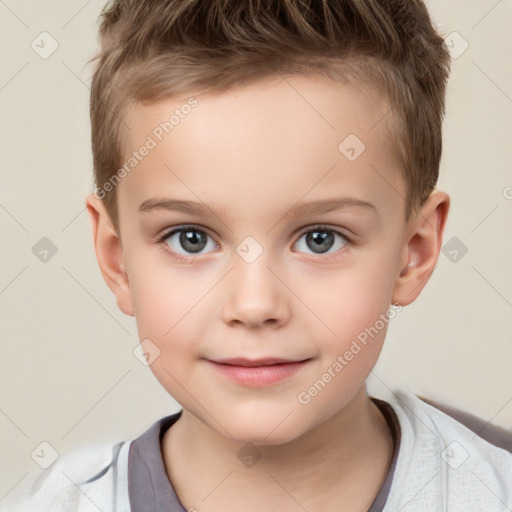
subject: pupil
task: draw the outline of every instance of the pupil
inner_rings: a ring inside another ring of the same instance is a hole
[[[323,230],[321,231],[316,231],[310,232],[307,236],[307,243],[312,245],[311,249],[315,251],[319,250],[319,254],[327,251],[332,247],[334,235],[328,231]],[[190,252],[199,252],[204,248],[206,240],[201,231],[183,231],[180,235],[180,242],[185,249]]]
[[[187,251],[192,252],[199,252],[204,248],[205,244],[205,238],[200,231],[182,231],[180,235],[180,243]]]
[[[313,247],[309,247],[313,250],[320,249],[320,253],[326,252],[332,247],[333,239],[334,238],[332,233],[327,231],[314,231],[309,233],[307,237],[307,242],[312,242]]]

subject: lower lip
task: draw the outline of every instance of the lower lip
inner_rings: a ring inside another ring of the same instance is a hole
[[[292,363],[283,363],[265,366],[255,367],[238,366],[218,363],[211,361],[208,362],[219,372],[233,381],[239,384],[248,386],[259,387],[268,386],[282,381],[290,377],[296,373],[306,364],[308,360]]]

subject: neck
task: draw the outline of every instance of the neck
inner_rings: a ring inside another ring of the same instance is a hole
[[[202,511],[217,510],[250,510],[275,509],[278,505],[281,510],[296,510],[299,503],[308,510],[329,510],[336,503],[346,511],[366,511],[374,500],[388,472],[393,449],[393,440],[385,419],[379,409],[367,396],[365,386],[338,413],[296,439],[277,445],[245,445],[222,436],[184,409],[181,418],[163,435],[162,452],[168,476],[182,504],[187,508],[196,507]],[[246,458],[241,461],[237,454],[241,448]]]

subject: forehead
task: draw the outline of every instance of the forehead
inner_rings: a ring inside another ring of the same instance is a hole
[[[376,203],[384,215],[404,208],[405,186],[397,168],[396,159],[391,147],[387,123],[390,107],[383,96],[322,78],[299,76],[269,78],[221,93],[213,93],[175,97],[150,105],[134,104],[126,114],[125,121],[128,127],[125,149],[125,162],[133,161],[118,189],[119,213],[150,198],[171,196],[186,200],[199,201],[221,208],[224,213],[247,211],[249,202],[254,208],[272,215],[271,207],[292,206],[302,199],[313,200],[337,195],[353,197]]]

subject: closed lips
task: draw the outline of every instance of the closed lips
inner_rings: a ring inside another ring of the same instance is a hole
[[[305,361],[309,359],[298,360],[294,360],[275,358],[267,358],[255,360],[251,360],[240,358],[234,358],[230,359],[226,359],[214,360],[211,361],[220,364],[235,366],[254,367],[259,367],[266,366],[287,364],[300,363]]]

